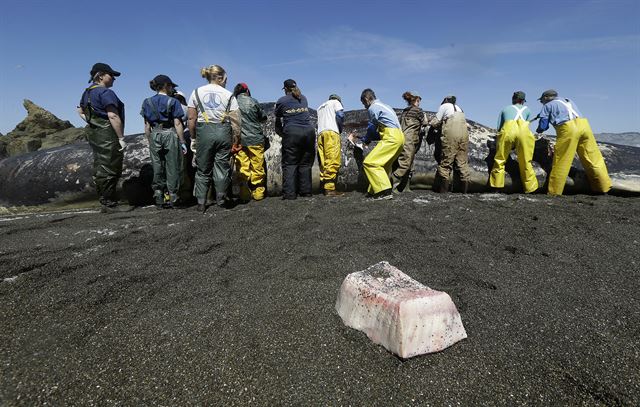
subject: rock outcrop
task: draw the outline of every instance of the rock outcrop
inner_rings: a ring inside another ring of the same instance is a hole
[[[5,157],[18,155],[49,148],[70,144],[84,139],[84,129],[80,128],[76,128],[68,121],[63,121],[50,112],[37,105],[29,100],[25,99],[23,105],[27,111],[27,116],[23,121],[18,124],[14,130],[10,132],[0,140],[0,159]]]

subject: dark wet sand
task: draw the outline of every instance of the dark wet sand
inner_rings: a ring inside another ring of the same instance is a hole
[[[385,202],[364,202],[359,192],[331,200],[321,196],[284,202],[276,198],[227,210],[212,208],[203,217],[192,210],[160,211],[150,207],[123,214],[63,213],[1,216],[0,222],[0,405],[287,405],[445,405],[638,405],[640,398],[640,199],[630,198],[577,196],[556,198],[516,195],[439,195],[421,191]],[[443,352],[402,361],[370,341],[364,334],[344,326],[333,308],[343,277],[385,259],[425,285],[449,292],[459,309],[469,337]]]

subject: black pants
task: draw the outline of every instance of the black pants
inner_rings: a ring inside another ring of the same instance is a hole
[[[315,129],[312,127],[288,126],[284,129],[284,134],[282,138],[282,162],[283,184],[283,198],[295,198],[297,194],[303,195],[312,193],[312,168],[315,156]]]

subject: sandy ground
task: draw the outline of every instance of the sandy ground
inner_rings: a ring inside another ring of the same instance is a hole
[[[352,405],[638,405],[640,395],[640,200],[633,198],[574,196],[567,197],[435,194],[424,191],[404,195],[392,201],[366,202],[356,191],[343,198],[314,197],[290,202],[272,198],[227,210],[212,208],[203,216],[192,210],[159,211],[149,207],[122,214],[101,214],[94,210],[0,216],[0,405]],[[343,277],[385,259],[425,285],[448,292],[458,306],[469,337],[445,351],[402,361],[370,341],[364,334],[344,326],[333,308]]]

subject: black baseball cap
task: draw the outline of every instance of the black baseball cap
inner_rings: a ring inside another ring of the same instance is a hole
[[[161,86],[166,84],[170,84],[174,86],[174,87],[178,87],[178,85],[174,83],[173,82],[168,76],[160,74],[156,76],[153,80],[154,83]]]
[[[102,63],[98,63],[94,64],[89,74],[93,77],[96,73],[100,72],[112,74],[110,75],[117,77],[121,75],[121,73],[111,68],[108,64]]]
[[[295,80],[291,79],[288,79],[284,81],[283,85],[283,89],[291,89],[298,86]]]
[[[329,96],[329,100],[338,100],[341,104],[342,102],[340,96],[336,94],[332,94]]]

